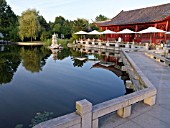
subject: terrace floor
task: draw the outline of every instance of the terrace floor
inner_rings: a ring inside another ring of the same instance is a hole
[[[99,124],[100,128],[169,128],[170,126],[170,67],[157,62],[155,60],[148,58],[150,57],[145,56],[143,52],[130,52],[129,55],[141,70],[151,82],[157,89],[157,96],[156,103],[153,107],[148,106],[141,102],[137,103],[132,106],[132,114],[130,117],[123,119],[117,116],[117,114],[112,113],[101,118],[100,119]]]

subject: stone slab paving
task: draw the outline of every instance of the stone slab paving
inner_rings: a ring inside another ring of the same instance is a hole
[[[136,104],[132,106],[132,114],[130,117],[123,119],[117,116],[116,114],[112,113],[101,118],[100,117],[99,124],[100,128],[170,128],[170,66],[165,66],[164,64],[157,62],[149,57],[145,56],[143,52],[130,52],[129,55],[137,65],[152,83],[157,89],[157,94],[156,105],[152,106],[153,107],[148,106],[141,102],[137,103]]]

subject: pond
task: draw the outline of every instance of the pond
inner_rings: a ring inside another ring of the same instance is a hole
[[[93,103],[93,105],[103,102],[107,100],[121,96],[129,93],[124,84],[125,80],[128,79],[127,74],[121,71],[122,62],[119,62],[120,56],[119,52],[115,53],[114,51],[91,50],[76,48],[78,49],[71,49],[67,48],[60,51],[51,50],[44,47],[38,47],[40,48],[32,47],[33,48],[25,47],[21,47],[13,45],[8,46],[0,46],[0,128],[12,128],[19,124],[23,124],[24,128],[28,128],[31,123],[32,125],[31,119],[33,119],[37,113],[51,112],[54,113],[50,116],[53,118],[66,114],[70,113],[75,111],[75,102],[79,100],[86,99]]]

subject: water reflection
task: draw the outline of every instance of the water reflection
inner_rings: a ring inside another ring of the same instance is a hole
[[[20,50],[20,54],[22,59],[22,64],[25,68],[27,70],[32,72],[32,73],[36,72],[40,72],[41,71],[43,66],[44,66],[46,62],[45,59],[47,59],[50,55],[50,51],[48,49],[41,47],[43,48],[26,48],[22,47]]]
[[[0,82],[5,84],[3,85],[12,85],[10,86],[0,86],[0,127],[4,128],[13,127],[20,123],[25,127],[29,126],[31,120],[37,112],[42,112],[44,111],[53,112],[55,117],[75,111],[75,103],[77,100],[86,99],[90,101],[94,104],[97,104],[113,98],[121,96],[129,91],[125,90],[124,81],[128,78],[126,73],[121,71],[121,67],[122,63],[120,60],[120,54],[116,51],[112,51],[97,49],[71,49],[67,48],[60,51],[57,50],[53,51],[44,47],[38,48],[33,47],[31,48],[25,47],[9,46],[5,46],[3,51],[0,52]]]
[[[76,67],[83,67],[84,64],[88,61],[94,61],[94,65],[92,65],[91,69],[94,68],[102,68],[110,71],[116,74],[119,78],[120,75],[124,81],[128,79],[127,74],[123,74],[121,70],[121,66],[124,64],[120,61],[119,63],[120,57],[119,51],[112,51],[100,49],[80,48],[75,48],[71,49],[67,48],[63,49],[62,51],[57,49],[51,49],[51,50],[44,47],[39,48],[33,47],[34,48],[22,47],[12,46],[14,45],[11,46],[1,46],[2,51],[1,49],[0,56],[0,84],[9,83],[12,79],[15,72],[16,72],[19,65],[22,61],[22,66],[28,71],[32,72],[33,73],[42,71],[42,67],[46,64],[46,61],[51,54],[52,54],[53,59],[54,61],[58,60],[62,60],[70,56],[71,56],[73,62],[73,66]]]
[[[97,68],[108,70],[110,71],[119,77],[124,81],[124,85],[126,82],[126,80],[130,80],[130,79],[127,73],[121,70],[121,67],[124,66],[124,65],[121,59],[120,52],[121,51],[116,51],[104,49],[100,49],[84,47],[82,48],[73,48],[71,52],[73,57],[74,62],[73,65],[75,66],[82,67],[85,62],[88,61],[94,61],[94,63],[90,69]],[[127,87],[126,88],[126,93],[124,94],[128,94],[131,93],[135,91],[135,88],[132,86],[131,88]],[[80,56],[81,54],[81,58],[87,58],[87,60],[85,59],[86,60],[77,59],[77,56]],[[92,56],[94,57],[91,57]]]
[[[49,50],[43,47],[39,48],[32,48],[20,47],[12,45],[5,45],[7,46],[1,45],[0,48],[1,49],[0,54],[0,84],[10,83],[13,78],[14,73],[18,70],[17,69],[21,62],[22,62],[22,64],[25,68],[28,71],[32,72],[32,73],[41,71],[43,66],[45,65],[46,61],[46,60],[51,54]]]
[[[19,48],[18,47],[10,46],[1,46],[0,59],[0,84],[3,84],[11,82],[12,79],[14,74],[16,71],[21,61],[19,52]]]

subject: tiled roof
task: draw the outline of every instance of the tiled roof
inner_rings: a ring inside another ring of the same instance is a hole
[[[144,8],[134,10],[126,11],[122,11],[116,16],[109,21],[98,22],[98,24],[96,21],[96,24],[100,25],[98,26],[103,26],[118,25],[135,24],[140,23],[144,23],[160,21],[168,17],[169,15],[170,17],[170,3],[166,3],[168,4],[158,5],[160,6],[155,6]]]

